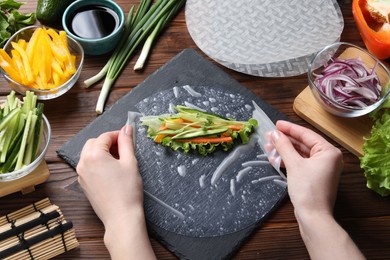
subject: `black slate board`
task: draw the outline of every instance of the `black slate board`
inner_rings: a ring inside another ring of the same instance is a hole
[[[79,159],[80,152],[85,141],[91,137],[95,137],[104,132],[121,128],[126,123],[128,111],[139,111],[139,104],[159,93],[164,93],[178,86],[209,86],[224,90],[228,93],[233,93],[243,97],[247,100],[254,100],[274,122],[279,119],[287,119],[284,115],[274,109],[254,94],[246,89],[216,66],[206,60],[192,49],[186,49],[150,76],[143,82],[122,98],[102,115],[97,118],[88,126],[72,138],[57,151],[60,156],[75,168]],[[152,235],[156,236],[163,244],[179,257],[189,259],[222,259],[231,256],[248,236],[252,233],[277,206],[287,194],[286,189],[267,184],[268,192],[262,195],[265,199],[267,206],[259,217],[253,216],[252,211],[248,213],[251,217],[249,224],[238,226],[237,230],[233,229],[228,232],[212,236],[205,230],[199,233],[186,233],[185,229],[178,227],[178,231],[172,230],[170,226],[166,226],[161,220],[168,218],[152,201],[145,198],[145,208],[149,229]],[[145,191],[154,192],[158,187],[147,179],[146,164],[148,160],[137,154],[140,164],[140,169],[144,179]],[[169,196],[163,200],[174,204],[177,196],[173,193],[161,194],[157,197]],[[222,153],[217,153],[216,158],[227,156]],[[169,157],[173,155],[168,153],[162,155]],[[196,87],[195,90],[203,90]]]

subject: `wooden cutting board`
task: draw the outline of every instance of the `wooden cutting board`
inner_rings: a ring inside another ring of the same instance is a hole
[[[48,178],[50,174],[46,161],[42,161],[40,165],[31,173],[19,179],[11,181],[5,182],[0,182],[0,197],[1,197],[20,191],[24,194],[30,193],[35,190],[35,186],[39,184],[44,183]]]
[[[323,109],[312,94],[309,85],[295,98],[293,108],[298,115],[337,142],[352,153],[359,157],[363,155],[362,147],[364,143],[364,137],[369,137],[373,122],[368,115],[355,118],[346,118],[335,116]],[[374,64],[367,53],[355,48],[348,48],[338,56],[343,59],[360,57],[363,62],[370,67],[374,67]],[[379,78],[383,78],[384,74],[378,74]],[[388,67],[389,65],[382,62]]]

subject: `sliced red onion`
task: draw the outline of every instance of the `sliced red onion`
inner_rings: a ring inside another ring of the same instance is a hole
[[[343,60],[336,58],[331,63],[325,67],[321,74],[315,74],[315,81],[317,88],[333,101],[345,106],[358,108],[362,108],[372,104],[379,100],[382,88],[378,77],[375,70],[378,65],[377,62],[372,70],[367,69],[360,58]]]

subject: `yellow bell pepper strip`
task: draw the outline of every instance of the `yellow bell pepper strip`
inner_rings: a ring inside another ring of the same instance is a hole
[[[27,82],[30,83],[34,82],[34,77],[32,72],[30,62],[29,64],[29,59],[26,52],[18,43],[12,42],[11,43],[12,47],[21,55],[23,63],[25,69],[26,77]]]
[[[64,75],[63,67],[62,69],[61,65],[57,59],[53,59],[51,65],[53,73],[53,79],[56,85],[57,85],[61,82],[63,82],[59,79]],[[55,76],[57,77],[54,77]]]
[[[61,39],[63,42],[63,43],[66,47],[68,50],[68,40],[67,35],[65,31],[59,31],[59,35]]]
[[[23,39],[19,39],[17,43],[18,43],[19,46],[25,50],[26,50],[27,46],[27,42]]]
[[[379,59],[386,59],[390,57],[390,27],[384,28],[383,26],[380,30],[378,27],[378,23],[371,15],[367,7],[367,0],[353,0],[352,6],[352,10],[355,22],[362,38],[368,50]]]
[[[58,53],[54,54],[55,55],[59,55],[55,57],[57,57],[63,62],[64,62],[66,70],[66,73],[70,74],[74,74],[76,70],[75,65],[72,61],[73,59],[71,54],[67,46],[64,42],[60,35],[55,31],[52,29],[47,29],[46,31],[50,36],[52,39],[52,49]]]
[[[40,37],[42,30],[42,28],[38,28],[32,35],[27,45],[26,50],[28,56],[31,64],[33,62],[35,55],[36,46],[39,45]],[[33,66],[33,70],[35,70],[39,69],[34,67]],[[34,71],[34,74],[36,75],[38,74]]]
[[[45,65],[39,71],[39,75],[44,83],[43,88],[48,89],[47,85],[50,81],[52,77],[52,63],[53,57],[52,52],[50,46],[50,38],[44,36],[46,35],[42,34],[41,39],[40,46],[38,46],[38,53],[40,53],[40,57],[41,63]]]
[[[39,42],[39,38],[43,30],[43,28],[37,28],[33,33],[28,42],[27,45],[26,49],[29,55],[32,55],[32,52],[31,52]]]
[[[41,58],[41,54],[39,50],[41,44],[42,38],[43,33],[41,28],[40,28],[35,31],[30,39],[26,48],[26,50],[32,69],[34,77],[38,77],[39,73],[40,69],[41,71],[42,65],[40,60]]]
[[[17,82],[24,84],[27,84],[26,76],[23,64],[22,58],[19,53],[15,50],[12,50],[11,53],[13,62],[18,72],[20,77],[20,81]]]
[[[2,68],[11,78],[20,83],[21,81],[20,75],[17,68],[16,68],[14,63],[10,56],[2,49],[0,49],[0,65]]]

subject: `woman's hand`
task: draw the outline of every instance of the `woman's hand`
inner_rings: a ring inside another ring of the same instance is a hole
[[[88,140],[82,150],[79,163],[76,168],[79,175],[78,180],[96,213],[105,225],[118,216],[118,212],[126,213],[130,210],[138,210],[143,209],[143,186],[141,177],[138,170],[137,161],[135,157],[132,136],[132,127],[124,127],[118,131],[104,133],[97,138]]]
[[[299,226],[301,235],[310,255],[311,259],[364,259],[364,257],[352,240],[342,227],[337,223],[333,216],[333,209],[336,198],[338,185],[341,172],[343,168],[343,161],[341,151],[329,143],[319,135],[312,131],[303,127],[284,121],[278,121],[276,125],[278,131],[273,132],[272,137],[272,141],[276,149],[281,157],[287,172],[287,177],[288,191]]]
[[[302,210],[308,211],[323,212],[328,214],[332,214],[337,192],[339,180],[343,167],[343,159],[341,151],[329,143],[319,135],[308,129],[286,121],[278,121],[276,125],[279,131],[274,132],[272,137],[275,147],[282,158],[287,173],[288,191],[292,202],[296,211],[300,212]]]
[[[96,213],[103,223],[106,229],[104,240],[112,259],[154,259],[155,257],[148,238],[144,214],[143,203],[143,186],[134,152],[134,148],[132,136],[133,129],[128,124],[119,131],[108,132],[101,135],[97,138],[88,140],[82,150],[79,163],[77,166],[77,171],[79,175],[79,182]]]

